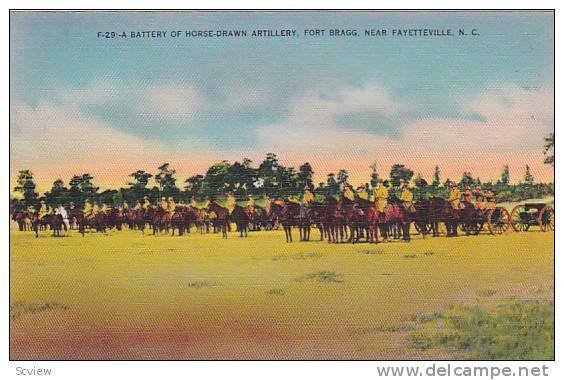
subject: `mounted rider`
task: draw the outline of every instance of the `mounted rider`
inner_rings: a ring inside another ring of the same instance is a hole
[[[482,208],[484,204],[484,195],[481,189],[481,186],[477,184],[478,185],[475,185],[473,192],[473,194],[475,198],[475,202],[474,204],[477,209],[482,209]]]
[[[63,223],[65,227],[65,231],[71,230],[70,229],[70,225],[67,211],[65,209],[62,204],[59,204],[57,208],[55,210],[55,214],[57,215],[61,215],[62,219],[63,219]]]
[[[362,184],[357,187],[357,194],[358,198],[364,200],[368,200],[369,194],[368,196],[368,191],[366,190],[366,186],[363,184]]]
[[[405,209],[406,210],[412,213],[416,211],[413,205],[413,194],[409,188],[409,186],[408,182],[404,182],[402,186],[402,191],[400,196],[400,200]]]
[[[375,204],[378,212],[381,213],[385,213],[388,202],[388,191],[386,187],[385,188],[383,179],[379,179],[376,186],[375,199]]]
[[[123,213],[127,213],[129,209],[129,206],[127,200],[124,200],[119,210],[119,211]]]
[[[471,204],[475,203],[473,201],[473,196],[470,186],[466,185],[462,194],[462,200],[467,203]]]
[[[197,202],[195,197],[193,196],[192,195],[190,202],[190,206],[193,208],[198,208]]]
[[[227,194],[226,201],[226,207],[229,213],[230,216],[234,210],[236,206],[236,198],[235,198],[233,193],[232,192],[228,192]]]
[[[173,213],[175,212],[176,206],[173,197],[168,197],[168,199],[166,205],[166,210],[170,217],[172,217]]]
[[[49,212],[49,208],[46,204],[44,200],[41,200],[40,203],[40,208],[38,214],[38,216],[39,220],[43,219]]]
[[[314,201],[314,195],[309,186],[306,185],[304,188],[304,191],[302,199],[302,204],[308,206]]]
[[[89,218],[93,216],[94,214],[94,206],[88,198],[85,202],[83,210],[83,214],[85,218]]]
[[[344,186],[342,193],[342,196],[347,199],[353,202],[354,202],[355,198],[355,194],[354,193],[353,188],[350,184],[346,183]]]
[[[162,210],[166,212],[167,210],[167,201],[165,197],[162,197],[160,201],[158,202],[157,206]]]
[[[248,202],[247,206],[251,213],[253,213],[255,208],[255,202],[253,197],[251,196],[253,195],[248,195]]]
[[[459,189],[458,190],[458,185],[454,182],[453,181],[450,185],[451,190],[448,199],[452,206],[454,210],[460,209],[460,203],[461,193]]]
[[[271,207],[271,199],[268,194],[267,196],[266,194],[265,199],[265,206],[264,208],[267,215],[270,213]]]
[[[484,210],[491,210],[495,209],[496,205],[496,198],[491,188],[487,187],[485,191],[484,195],[486,202],[484,208]]]
[[[148,197],[146,196],[145,195],[143,202],[142,207],[145,211],[151,207],[151,203]]]
[[[110,207],[104,202],[100,208],[100,212],[106,215],[109,213],[110,209]]]

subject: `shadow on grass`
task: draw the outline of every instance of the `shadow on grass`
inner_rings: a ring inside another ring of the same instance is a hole
[[[343,282],[341,274],[336,272],[330,271],[321,271],[317,272],[313,272],[296,278],[295,281],[302,282],[310,280],[320,282],[338,283]]]
[[[31,303],[27,303],[22,301],[18,301],[10,304],[10,320],[14,320],[24,315],[29,314],[37,314],[43,312],[60,309],[61,310],[67,310],[68,306],[58,302],[52,301],[42,304]]]
[[[438,313],[415,316],[411,319],[419,325],[419,329],[410,336],[411,343],[416,349],[425,350],[438,348],[453,351],[463,359],[480,360],[554,360],[554,303],[546,300],[536,300],[500,305],[491,312],[477,307],[454,307],[445,315]]]

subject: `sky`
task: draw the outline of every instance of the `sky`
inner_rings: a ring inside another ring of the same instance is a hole
[[[176,169],[180,183],[189,176],[203,172],[216,161],[250,158],[258,165],[268,151],[276,153],[284,165],[296,167],[307,161],[312,164],[317,182],[324,181],[327,173],[347,168],[352,183],[367,182],[373,162],[384,177],[392,164],[403,163],[429,180],[437,164],[444,178],[459,179],[465,170],[484,180],[498,179],[504,165],[509,164],[513,183],[522,179],[526,163],[537,181],[553,181],[553,168],[543,164],[543,137],[554,130],[554,20],[551,12],[298,12],[11,12],[10,19],[10,177],[14,180],[19,169],[32,169],[40,192],[47,190],[58,177],[67,182],[72,175],[90,172],[100,188],[126,186],[128,174],[140,169],[152,172],[165,161]],[[171,38],[170,31],[229,30],[295,29],[298,37],[197,38]],[[408,29],[412,28],[453,29],[454,37],[364,37],[364,29]],[[98,38],[98,32],[152,31],[168,31],[168,38],[142,39]],[[305,29],[358,29],[360,36],[338,37],[307,37]],[[478,36],[455,36],[460,28],[477,30]]]

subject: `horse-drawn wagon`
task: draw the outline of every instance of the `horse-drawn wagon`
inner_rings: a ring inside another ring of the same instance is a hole
[[[466,211],[461,210],[460,227],[466,233],[470,235],[478,235],[486,227],[490,234],[497,235],[507,232],[512,227],[511,219],[511,215],[506,208],[499,206],[489,209],[478,209],[471,205],[466,205]]]
[[[531,226],[537,226],[544,232],[554,231],[555,215],[553,207],[545,203],[526,203],[515,206],[511,212],[511,217],[513,230],[517,232],[529,230]]]

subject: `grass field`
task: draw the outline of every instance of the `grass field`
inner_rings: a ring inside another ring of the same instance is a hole
[[[92,233],[82,237],[74,231],[69,237],[51,238],[46,231],[38,240],[29,232],[11,231],[11,312],[11,359],[430,359],[478,357],[551,359],[553,345],[553,234],[536,232],[518,233],[496,236],[422,238],[416,235],[411,243],[395,242],[384,244],[331,245],[317,241],[286,244],[281,231],[252,233],[245,240],[232,235],[225,241],[218,235],[191,234],[185,237],[156,237],[126,230],[105,235]]]

